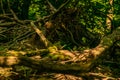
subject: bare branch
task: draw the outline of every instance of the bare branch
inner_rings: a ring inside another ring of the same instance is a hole
[[[49,5],[52,12],[53,13],[57,11],[57,9],[48,1],[50,0],[47,0],[47,2]]]
[[[15,21],[21,24],[25,24],[24,21],[19,20],[19,19],[15,13],[11,8],[10,6],[10,2],[11,1],[7,0],[8,4],[8,7],[13,16]]]
[[[10,27],[16,25],[16,22],[8,22],[4,23],[0,23],[0,27]]]
[[[35,25],[33,21],[31,22],[31,26],[39,36],[40,37],[40,41],[42,41],[43,42],[45,47],[49,47],[51,45],[50,41],[46,39],[46,38],[40,29],[38,29],[36,25]]]
[[[57,13],[59,11],[68,4],[71,0],[68,0],[60,6],[57,10]]]

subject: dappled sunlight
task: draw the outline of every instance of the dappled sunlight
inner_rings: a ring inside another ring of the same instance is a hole
[[[18,57],[12,56],[0,56],[0,65],[3,66],[11,66],[17,64],[19,61]]]
[[[120,0],[0,0],[0,80],[110,80],[119,80],[120,76],[120,18],[120,5],[119,7]]]
[[[1,76],[8,77],[11,75],[13,74],[9,71],[11,71],[13,69],[8,67],[9,68],[6,68],[0,67],[0,80],[1,80]]]
[[[27,53],[24,51],[20,51],[10,50],[5,53],[10,54],[12,55],[15,56],[25,55]]]

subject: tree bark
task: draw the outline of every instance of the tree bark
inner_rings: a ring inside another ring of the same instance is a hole
[[[111,33],[114,27],[113,24],[113,20],[114,8],[113,6],[114,0],[109,0],[110,9],[108,11],[107,17],[108,16],[106,19],[106,23],[107,29],[111,31]]]
[[[37,69],[39,71],[50,71],[59,72],[68,73],[72,71],[79,72],[77,71],[81,72],[85,72],[90,70],[96,63],[97,61],[98,63],[98,58],[99,60],[101,56],[104,56],[105,58],[105,54],[110,54],[107,52],[105,52],[109,50],[112,45],[113,47],[114,42],[117,42],[115,41],[120,40],[120,27],[118,27],[113,33],[107,36],[106,36],[102,39],[100,44],[95,48],[87,50],[84,50],[83,53],[78,56],[73,60],[65,62],[63,61],[52,61],[49,59],[41,59],[37,60],[27,57],[22,57],[24,56],[18,57],[11,56],[7,57],[0,57],[0,65],[3,66],[12,66],[17,64],[18,65],[23,65],[28,66],[34,69]]]

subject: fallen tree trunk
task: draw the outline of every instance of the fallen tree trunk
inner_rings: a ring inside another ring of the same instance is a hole
[[[12,66],[17,64],[18,65],[23,65],[28,66],[34,69],[37,69],[39,71],[51,71],[60,72],[64,72],[68,73],[72,71],[79,72],[77,71],[81,72],[85,72],[90,70],[95,64],[98,61],[99,57],[109,53],[105,52],[109,50],[112,45],[113,47],[114,42],[117,42],[115,41],[120,40],[120,27],[118,28],[111,34],[103,38],[98,46],[92,49],[86,50],[84,50],[82,54],[80,53],[81,54],[75,57],[75,58],[70,61],[65,61],[67,62],[61,61],[52,61],[49,59],[45,59],[35,60],[28,57],[22,57],[24,56],[18,57],[13,57],[15,56],[9,57],[0,57],[0,65],[3,66]]]

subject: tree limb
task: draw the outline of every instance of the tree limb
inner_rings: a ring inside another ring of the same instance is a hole
[[[38,28],[37,27],[34,23],[35,22],[31,22],[31,26],[39,36],[40,37],[40,41],[42,41],[43,42],[45,47],[49,47],[51,44],[49,40],[47,39],[46,38],[40,29]]]
[[[52,12],[53,13],[57,11],[57,9],[48,1],[50,0],[46,0],[49,5]]]
[[[87,50],[84,50],[83,53],[78,56],[76,61],[75,62],[73,61],[69,62],[57,61],[52,61],[49,59],[48,58],[44,59],[35,60],[31,58],[22,56],[20,57],[9,56],[7,57],[0,57],[0,65],[3,66],[3,65],[6,66],[4,65],[8,66],[17,65],[15,64],[19,65],[23,65],[28,66],[34,69],[36,69],[41,72],[42,71],[50,71],[59,72],[68,73],[72,71],[76,72],[80,71],[78,72],[86,72],[90,70],[96,63],[99,58],[103,55],[107,54],[108,49],[110,49],[110,48],[114,43],[116,40],[120,40],[120,27],[118,28],[111,34],[107,36],[102,39],[100,44],[95,48]]]

